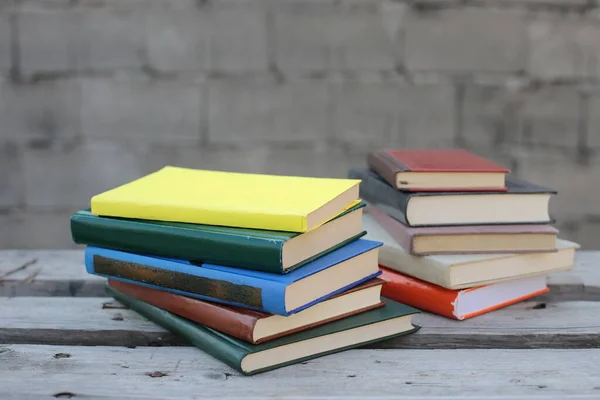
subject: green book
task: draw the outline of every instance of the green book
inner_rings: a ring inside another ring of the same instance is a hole
[[[71,228],[72,238],[76,243],[134,253],[223,265],[280,274],[289,272],[339,248],[365,235],[362,225],[362,214],[365,203],[361,203],[345,211],[330,221],[311,231],[302,233],[274,231],[173,222],[104,217],[93,214],[88,210],[77,211],[71,218]]]
[[[245,375],[251,375],[275,369],[311,359],[417,331],[419,327],[411,324],[412,316],[420,311],[385,298],[386,306],[293,334],[259,344],[251,344],[181,317],[142,301],[135,299],[107,286],[106,290],[109,295],[138,313],[175,334],[180,335],[193,345]]]

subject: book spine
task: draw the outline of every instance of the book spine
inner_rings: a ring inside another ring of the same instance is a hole
[[[168,292],[156,290],[137,285],[127,283],[109,279],[108,286],[128,296],[147,303],[197,323],[204,325],[245,341],[249,343],[255,343],[253,337],[253,332],[257,319],[256,315],[250,315],[235,311],[229,307],[174,294]]]
[[[107,286],[106,293],[131,309],[137,312],[149,320],[161,326],[174,334],[181,336],[193,345],[238,371],[243,373],[241,366],[243,358],[249,354],[248,350],[227,339],[221,334],[209,328],[198,325],[184,319],[164,310],[125,295]]]
[[[447,317],[453,319],[459,319],[455,312],[455,305],[458,295],[458,291],[446,289],[411,277],[382,268],[382,274],[380,277],[386,281],[382,288],[382,296],[413,307]]]
[[[73,239],[76,243],[134,253],[146,254],[186,260],[197,260],[205,262],[279,274],[283,273],[281,254],[284,241],[277,239],[256,238],[224,233],[208,232],[124,219],[105,218],[96,216],[75,213],[71,218],[71,231]]]
[[[395,218],[409,225],[406,214],[408,203],[410,199],[410,195],[395,189],[382,180],[376,178],[368,169],[362,168],[351,168],[349,172],[349,177],[355,179],[361,179],[360,190],[360,197],[368,202],[376,205],[381,209]]]
[[[370,152],[367,156],[367,166],[378,174],[386,181],[395,188],[397,187],[396,176],[400,169],[398,165],[396,165],[395,160],[388,157],[386,153],[382,151],[376,151]]]
[[[88,273],[178,294],[259,311],[286,316],[290,315],[285,308],[285,284],[278,282],[235,273],[162,259],[112,250],[88,247],[85,254],[86,269]]]

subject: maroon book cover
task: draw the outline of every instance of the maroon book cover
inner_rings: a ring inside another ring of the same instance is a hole
[[[462,149],[416,150],[384,149],[368,153],[367,162],[369,167],[394,187],[396,187],[396,175],[403,172],[444,173],[509,173],[508,169],[498,164]],[[472,188],[448,188],[440,187],[435,189],[429,188],[407,188],[402,190],[417,191],[506,191],[506,187]]]

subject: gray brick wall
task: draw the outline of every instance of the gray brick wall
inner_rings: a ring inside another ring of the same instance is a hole
[[[372,0],[78,0],[0,0],[0,248],[72,247],[67,220],[73,211],[87,206],[90,196],[153,171],[166,164],[237,171],[343,177],[350,166],[363,163],[366,152],[377,147],[464,147],[509,166],[520,177],[556,188],[559,192],[550,205],[563,237],[581,242],[585,248],[598,248],[600,184],[600,8],[587,0],[490,0],[485,2]]]

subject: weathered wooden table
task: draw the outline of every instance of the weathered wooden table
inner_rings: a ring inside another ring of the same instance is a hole
[[[577,269],[550,277],[551,293],[541,298],[467,321],[457,322],[426,314],[415,319],[423,327],[418,333],[364,349],[348,351],[251,377],[241,375],[105,296],[103,279],[89,275],[84,271],[82,251],[0,251],[0,399],[91,398],[147,399],[192,398],[236,399],[241,398],[366,398],[437,398],[441,399],[490,398],[600,399],[600,252],[582,252],[577,255]]]

